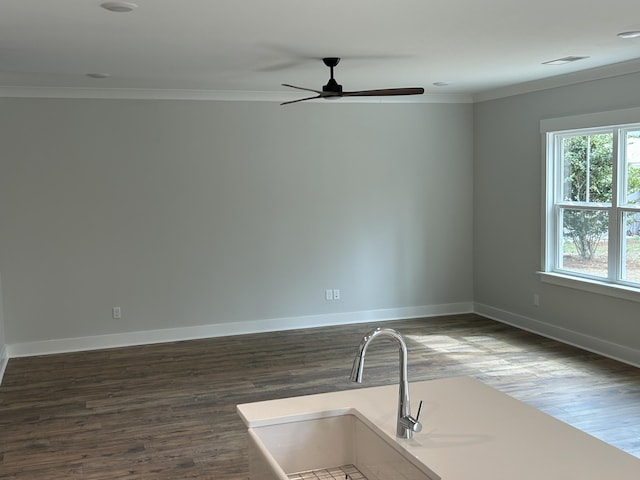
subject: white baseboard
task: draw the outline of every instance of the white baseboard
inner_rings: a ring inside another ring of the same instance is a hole
[[[495,308],[484,304],[474,303],[474,312],[485,317],[526,330],[539,335],[549,338],[613,359],[638,367],[640,366],[640,350],[631,348],[578,332],[546,323],[541,321]]]
[[[49,340],[0,345],[0,385],[2,380],[9,358],[101,349],[236,335],[328,326],[458,314],[473,312],[499,322],[507,324],[635,366],[640,368],[640,351],[578,332],[479,303],[461,302],[461,303],[352,312],[294,317],[290,317],[155,330]]]
[[[8,363],[8,359],[9,359],[7,347],[4,345],[0,345],[0,386],[2,383],[2,381],[4,373]]]
[[[470,301],[460,303],[387,309],[292,317],[255,320],[251,321],[193,326],[102,335],[48,340],[9,344],[7,348],[9,358],[101,349],[217,337],[327,326],[425,317],[469,313],[473,312],[473,305]]]

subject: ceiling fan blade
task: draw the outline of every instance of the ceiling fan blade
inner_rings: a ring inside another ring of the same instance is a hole
[[[300,99],[284,102],[279,105],[286,105],[300,102],[304,101],[309,100],[320,98],[322,97],[322,95],[318,95],[316,96],[308,97]]]
[[[385,89],[367,90],[347,92],[342,92],[341,96],[347,97],[352,96],[387,96],[410,95],[419,95],[424,93],[424,88],[420,87],[411,87],[409,88],[395,88]]]
[[[282,86],[288,87],[300,90],[308,91],[316,93],[320,95],[324,93],[323,92],[315,89],[308,88],[296,86],[289,84],[282,84]]]
[[[280,105],[284,105],[318,98],[331,99],[346,97],[383,96],[420,95],[424,93],[424,88],[420,87],[394,88],[368,90],[350,91],[343,91],[342,85],[338,84],[334,77],[334,69],[340,61],[340,57],[324,57],[322,60],[325,65],[330,68],[330,78],[327,84],[322,87],[322,90],[301,87],[289,84],[282,84],[282,86],[305,91],[314,92],[318,96],[285,102]]]

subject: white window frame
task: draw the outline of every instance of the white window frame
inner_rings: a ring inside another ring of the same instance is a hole
[[[543,169],[542,241],[541,269],[538,273],[544,282],[640,302],[640,287],[617,280],[617,269],[621,267],[621,257],[623,253],[618,250],[620,226],[618,220],[622,211],[626,211],[625,207],[619,204],[623,192],[613,191],[613,205],[605,207],[610,213],[609,241],[617,246],[609,251],[609,264],[614,266],[607,279],[598,279],[571,272],[557,270],[558,260],[558,226],[556,202],[556,178],[560,161],[556,162],[556,136],[572,133],[577,134],[593,132],[597,133],[614,128],[614,157],[618,156],[618,150],[616,130],[640,125],[640,107],[566,117],[545,119],[540,122],[540,130],[542,134]],[[622,177],[623,172],[619,171],[615,162],[613,175],[615,184],[623,184]]]

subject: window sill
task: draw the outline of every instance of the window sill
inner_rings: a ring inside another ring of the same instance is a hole
[[[557,273],[539,271],[538,274],[542,282],[566,287],[589,292],[637,302],[640,302],[640,289],[617,284],[613,284],[594,280],[574,277]]]

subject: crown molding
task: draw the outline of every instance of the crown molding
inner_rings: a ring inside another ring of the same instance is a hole
[[[174,89],[109,88],[74,87],[6,86],[0,86],[0,98],[49,98],[72,99],[113,99],[136,100],[177,100],[264,102],[280,103],[300,98],[296,94],[288,92]],[[427,93],[417,96],[361,97],[342,97],[339,103],[410,103],[414,104],[439,103],[474,103],[493,100],[538,91],[640,72],[640,58],[632,60],[581,71],[506,86],[473,94],[469,93]]]
[[[549,89],[592,81],[607,78],[636,73],[640,72],[640,58],[632,60],[603,66],[562,75],[555,76],[503,87],[479,93],[473,94],[473,103],[481,102]]]
[[[233,91],[211,90],[118,88],[57,87],[15,86],[0,86],[0,97],[11,98],[53,98],[76,99],[115,99],[138,100],[177,100],[222,101],[270,102],[279,103],[300,98],[296,95],[291,93],[260,91]],[[472,103],[472,97],[468,94],[443,94],[427,93],[419,96],[357,97],[344,97],[340,99],[340,103]]]

